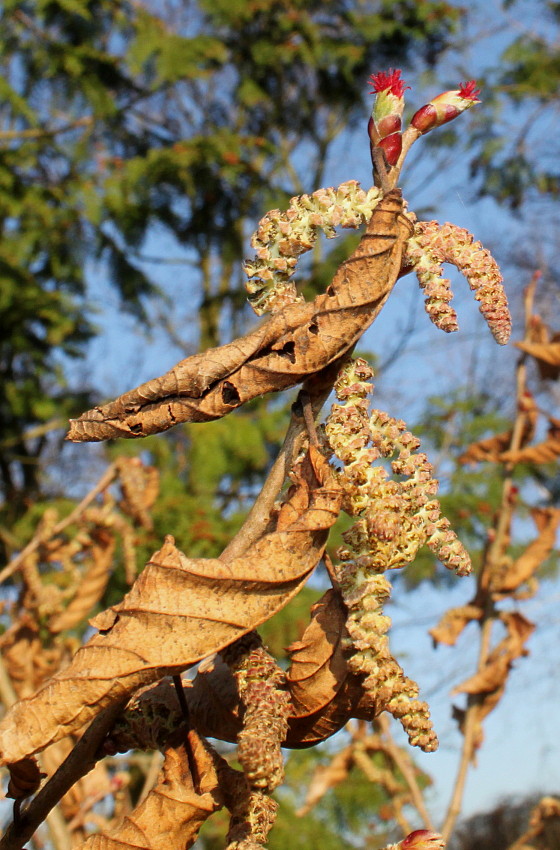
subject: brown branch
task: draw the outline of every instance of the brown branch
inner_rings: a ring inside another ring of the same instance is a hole
[[[292,408],[292,414],[283,444],[262,488],[249,513],[242,527],[221,554],[220,558],[228,562],[242,555],[265,531],[269,522],[274,503],[307,437],[308,431],[306,421],[298,412],[301,407],[298,403],[302,392],[310,398],[312,412],[316,416],[330,394],[338,370],[339,362],[319,373],[314,380],[308,381]]]
[[[20,813],[17,824],[13,823],[9,825],[0,841],[0,850],[19,850],[30,838],[54,807],[73,785],[90,771],[103,754],[100,750],[101,744],[112,727],[116,718],[127,700],[115,703],[99,714],[52,777]]]
[[[389,717],[385,714],[381,714],[375,721],[383,735],[384,748],[400,771],[408,787],[413,803],[419,814],[425,827],[431,830],[435,828],[425,804],[423,794],[418,783],[413,763],[408,753],[401,748],[397,746],[392,737]]]

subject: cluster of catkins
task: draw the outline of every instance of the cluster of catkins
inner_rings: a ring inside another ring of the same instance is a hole
[[[329,238],[336,236],[335,226],[357,228],[369,219],[382,197],[382,191],[373,186],[365,193],[353,179],[333,188],[321,189],[310,195],[303,195],[292,198],[287,211],[272,210],[262,218],[251,242],[256,254],[253,260],[246,260],[243,267],[249,279],[247,283],[248,299],[257,314],[275,313],[291,303],[303,300],[292,279],[300,256],[312,247],[321,229]],[[414,235],[406,242],[402,265],[403,273],[414,270],[426,297],[426,310],[431,320],[441,329],[447,332],[458,330],[457,316],[450,304],[453,295],[449,279],[443,277],[442,263],[452,263],[465,276],[480,305],[480,310],[497,342],[503,345],[509,340],[511,322],[501,274],[494,258],[467,230],[448,223],[440,226],[437,221],[418,222],[413,213],[407,213],[414,225]]]
[[[438,743],[430,723],[427,705],[417,699],[418,685],[406,677],[390,651],[387,636],[390,620],[383,612],[383,605],[390,595],[391,586],[384,574],[387,570],[402,567],[411,562],[422,545],[427,544],[447,567],[464,576],[471,568],[468,554],[441,513],[439,502],[434,499],[438,485],[426,456],[415,452],[420,443],[406,428],[404,423],[376,410],[370,412],[367,397],[373,387],[368,381],[374,373],[365,360],[350,360],[340,374],[334,389],[341,404],[334,405],[325,425],[326,436],[331,450],[342,464],[337,476],[344,492],[343,508],[357,520],[343,536],[346,545],[336,552],[341,562],[335,569],[345,603],[348,607],[349,663],[355,673],[365,674],[364,685],[380,707],[387,710],[401,721],[411,743],[427,751],[434,750]],[[381,458],[391,458],[390,466],[395,478],[379,463]]]
[[[440,226],[437,221],[423,222],[419,221],[414,224],[414,235],[407,240],[403,265],[413,267],[426,298],[426,310],[432,321],[445,332],[458,331],[457,315],[449,303],[453,296],[449,280],[443,277],[442,262],[453,264],[465,277],[480,304],[480,310],[497,342],[501,344],[507,343],[511,330],[511,320],[501,274],[498,265],[488,250],[475,240],[469,231],[449,223]]]
[[[292,280],[299,256],[309,250],[314,244],[321,229],[329,239],[336,236],[335,226],[356,228],[368,221],[382,197],[382,193],[376,186],[364,192],[357,181],[351,179],[336,188],[326,188],[292,198],[287,211],[271,210],[262,219],[250,242],[256,253],[254,260],[246,260],[243,267],[249,279],[247,285],[248,299],[258,316],[268,312],[277,312],[290,303],[302,300]]]

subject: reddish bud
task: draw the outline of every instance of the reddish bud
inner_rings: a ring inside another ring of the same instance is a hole
[[[380,140],[378,147],[384,150],[388,165],[393,166],[397,163],[402,150],[402,137],[400,133],[394,133]]]
[[[384,138],[394,133],[400,132],[402,124],[401,116],[396,114],[392,114],[380,120],[377,125],[377,129],[381,138]]]
[[[428,829],[420,829],[412,832],[408,835],[400,843],[401,850],[443,850],[445,847],[445,842],[440,834]]]
[[[477,97],[480,92],[476,88],[476,81],[470,81],[461,84],[458,90],[447,91],[434,98],[416,112],[410,125],[424,134],[437,127],[452,120],[479,101]]]
[[[371,93],[376,94],[372,115],[374,129],[370,131],[370,138],[373,144],[377,144],[382,139],[401,130],[401,120],[404,107],[404,92],[409,88],[400,77],[402,71],[390,69],[388,72],[381,72],[371,75],[369,82],[373,87]]]

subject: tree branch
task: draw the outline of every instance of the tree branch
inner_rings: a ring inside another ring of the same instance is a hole
[[[103,754],[100,750],[101,745],[127,700],[113,704],[98,715],[51,778],[21,812],[17,822],[9,825],[0,841],[0,850],[19,850],[31,837],[35,831],[47,817],[53,808],[74,784],[89,772]]]

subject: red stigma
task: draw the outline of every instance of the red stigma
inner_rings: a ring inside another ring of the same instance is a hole
[[[477,85],[475,80],[471,80],[460,84],[459,89],[459,97],[469,100],[476,101],[480,93],[480,89],[476,89],[476,85]]]
[[[405,90],[410,89],[410,86],[406,86],[405,81],[400,78],[401,73],[401,69],[389,69],[389,72],[379,72],[370,76],[368,83],[374,87],[370,93],[378,93],[388,91],[393,95],[399,98],[403,96]]]

